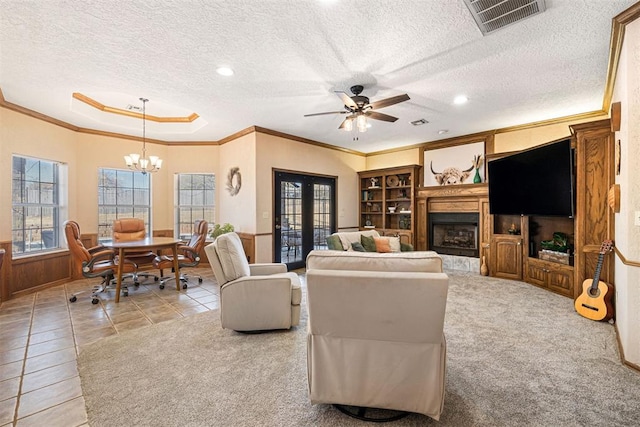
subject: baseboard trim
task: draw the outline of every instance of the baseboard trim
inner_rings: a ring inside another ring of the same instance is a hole
[[[640,365],[635,364],[631,362],[627,361],[624,355],[624,351],[620,338],[620,334],[617,325],[617,321],[614,325],[614,329],[616,334],[616,339],[620,356],[621,362],[628,367],[640,373]]]

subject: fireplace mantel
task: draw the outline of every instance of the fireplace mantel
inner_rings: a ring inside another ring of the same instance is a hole
[[[464,212],[475,212],[479,214],[479,220],[480,258],[488,249],[490,238],[489,208],[488,197],[488,186],[485,182],[480,184],[466,184],[430,187],[421,187],[416,190],[417,209],[416,238],[417,250],[428,250],[428,231],[427,226],[429,213]]]

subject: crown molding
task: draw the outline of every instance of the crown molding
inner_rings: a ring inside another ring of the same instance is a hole
[[[613,91],[619,63],[626,26],[640,17],[640,3],[636,3],[616,16],[612,20],[612,25],[610,45],[610,53],[607,68],[607,76],[603,101],[602,111],[606,113],[609,112],[613,95]]]
[[[72,97],[98,110],[109,113],[122,115],[139,119],[143,119],[143,114],[133,111],[126,110],[114,107],[107,106],[79,92],[73,92]],[[162,117],[145,114],[144,117],[145,120],[153,121],[163,123],[190,123],[200,117],[195,112],[185,117]]]

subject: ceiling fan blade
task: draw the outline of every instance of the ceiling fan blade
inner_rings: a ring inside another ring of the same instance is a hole
[[[402,102],[409,100],[411,98],[406,94],[402,94],[404,95],[400,95],[373,102],[373,103],[370,104],[373,109],[378,109],[386,107]]]
[[[316,116],[320,115],[337,114],[344,114],[348,112],[346,111],[342,110],[344,111],[335,111],[329,112],[317,113],[307,114],[303,116],[305,117]]]
[[[394,122],[398,120],[398,118],[385,114],[378,112],[372,111],[368,111],[370,112],[365,113],[366,116],[372,119],[390,122]]]
[[[345,106],[356,109],[358,108],[357,104],[352,100],[350,96],[348,96],[345,92],[339,91],[335,91],[336,95],[341,98],[341,99],[345,105]]]

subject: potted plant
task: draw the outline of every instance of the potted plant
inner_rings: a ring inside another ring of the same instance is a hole
[[[217,223],[213,227],[210,233],[210,238],[211,236],[214,240],[219,236],[226,233],[233,232],[234,230],[234,226],[228,223],[221,224]]]

